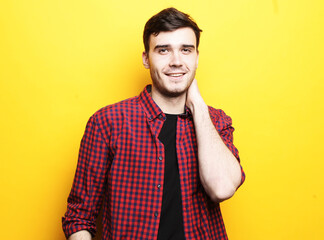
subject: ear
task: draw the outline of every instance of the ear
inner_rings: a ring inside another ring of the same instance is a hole
[[[198,67],[199,57],[199,51],[197,49],[197,54],[196,65],[196,69]]]
[[[151,68],[150,67],[149,63],[148,54],[144,51],[142,54],[142,58],[144,67],[147,69]]]

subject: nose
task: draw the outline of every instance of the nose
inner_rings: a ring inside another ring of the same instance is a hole
[[[169,63],[170,67],[181,67],[182,65],[181,57],[179,53],[175,52],[174,51],[171,55],[171,58]]]

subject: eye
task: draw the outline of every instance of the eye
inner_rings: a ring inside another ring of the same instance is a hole
[[[165,48],[161,48],[157,51],[161,54],[166,54],[168,51],[169,50]]]
[[[188,54],[192,52],[193,51],[189,48],[183,48],[182,51],[184,54]]]

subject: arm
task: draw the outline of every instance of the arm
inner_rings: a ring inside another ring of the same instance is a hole
[[[92,239],[91,235],[88,231],[84,230],[82,230],[80,231],[75,233],[71,235],[68,239],[69,240],[90,240]]]
[[[240,184],[242,177],[240,164],[236,158],[224,143],[216,129],[210,117],[208,107],[205,103],[199,92],[196,79],[192,83],[188,90],[186,103],[187,107],[191,110],[193,117],[197,141],[198,149],[199,174],[202,185],[207,193],[214,202],[220,202],[232,197]]]
[[[67,210],[64,217],[62,219],[63,230],[67,238],[75,240],[78,239],[89,239],[89,233],[93,236],[96,231],[96,220],[101,206],[108,168],[108,152],[107,140],[102,133],[101,129],[96,116],[92,116],[88,122],[86,129],[81,142],[77,167],[72,188],[68,198]]]

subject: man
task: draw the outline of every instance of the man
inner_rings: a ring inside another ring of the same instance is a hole
[[[233,143],[231,120],[224,112],[207,106],[199,92],[195,75],[198,64],[198,50],[200,30],[195,22],[187,15],[173,8],[168,8],[154,16],[146,23],[143,35],[145,50],[142,56],[144,67],[150,70],[152,85],[147,86],[139,96],[102,108],[90,118],[81,143],[78,164],[74,181],[68,201],[68,208],[63,220],[63,228],[66,235],[70,240],[89,239],[95,234],[95,219],[103,202],[103,239],[227,239],[226,233],[218,203],[231,197],[246,178],[239,163],[238,152]]]

